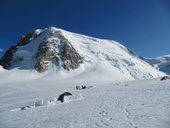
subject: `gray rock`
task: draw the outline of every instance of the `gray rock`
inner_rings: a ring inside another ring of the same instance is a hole
[[[14,60],[14,62],[13,61],[13,56],[16,51],[17,51],[18,47],[25,45],[31,42],[31,40],[32,40],[38,37],[38,35],[42,34],[40,33],[35,32],[37,31],[33,31],[29,33],[21,37],[21,38],[17,44],[13,46],[10,47],[1,59],[0,61],[0,65],[1,65],[4,67],[2,68],[9,69],[13,62],[14,64],[15,62],[16,64],[16,60]],[[21,61],[24,59],[22,58],[18,58],[17,61]]]
[[[18,46],[22,46],[27,44],[31,41],[38,37],[40,34],[40,33],[35,32],[37,31],[31,31],[33,32],[29,32],[28,34],[22,36],[17,45]]]
[[[13,55],[16,51],[17,50],[17,46],[11,46],[4,55],[1,59],[0,61],[0,65],[4,66],[3,67],[3,68],[8,69],[11,65],[11,63],[10,63],[13,57]]]
[[[77,52],[71,44],[67,43],[68,44],[65,44],[63,48],[63,52],[62,59],[64,63],[63,64],[64,69],[68,70],[73,69],[74,69],[78,68],[81,63],[83,63],[83,59]]]
[[[42,72],[47,71],[51,63],[53,63],[57,66],[66,70],[75,69],[79,67],[82,62],[83,64],[83,59],[73,46],[69,40],[64,37],[61,31],[56,31],[50,30],[52,31],[49,31],[41,42],[36,42],[39,43],[37,50],[34,54],[32,60],[36,61],[34,62],[32,66],[33,67],[39,72]],[[34,31],[27,34],[27,35],[22,37],[17,44],[17,45],[11,47],[5,54],[0,61],[0,63],[4,68],[9,69],[10,69],[11,65],[16,64],[16,65],[21,62],[24,61],[24,56],[16,56],[14,57],[15,52],[21,47],[30,43],[36,38],[44,32],[38,32]]]
[[[38,51],[35,55],[36,62],[35,67],[35,69],[39,72],[43,72],[47,70],[49,66],[52,61],[55,62],[56,66],[60,66],[67,70],[74,69],[78,68],[83,61],[83,56],[82,58],[79,54],[67,39],[65,39],[65,38],[60,31],[55,31],[57,32],[51,33],[49,34],[47,38],[45,38],[41,44],[40,43],[39,47],[37,51]],[[57,38],[57,41],[56,39],[52,40],[49,41],[48,39],[50,38],[53,37]]]

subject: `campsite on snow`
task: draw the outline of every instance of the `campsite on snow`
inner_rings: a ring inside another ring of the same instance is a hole
[[[53,27],[42,29],[38,29],[31,32],[22,37],[15,46],[10,47],[3,56],[0,61],[0,90],[0,127],[5,128],[91,128],[170,128],[170,78],[168,75],[169,72],[163,72],[167,67],[162,67],[163,63],[167,63],[165,58],[169,56],[161,57],[160,61],[142,57],[137,55],[126,47],[115,41],[95,38],[70,32]]]

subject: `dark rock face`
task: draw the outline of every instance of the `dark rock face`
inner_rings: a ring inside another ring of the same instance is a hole
[[[83,57],[80,56],[80,55],[72,45],[70,41],[64,37],[61,31],[54,31],[50,30],[45,37],[43,37],[42,41],[36,43],[39,43],[36,53],[33,53],[33,57],[30,59],[34,60],[35,64],[33,63],[32,67],[34,67],[38,72],[42,72],[47,71],[51,63],[53,63],[57,66],[64,68],[66,70],[75,69],[79,67],[82,62],[83,64]],[[42,32],[38,32],[35,31],[31,32],[21,38],[17,45],[13,46],[8,50],[0,61],[0,65],[7,69],[10,69],[11,65],[16,64],[16,65],[24,61],[24,55],[18,56],[14,56],[17,50],[20,50],[20,47],[26,45],[39,36]]]
[[[31,40],[35,39],[38,35],[41,35],[35,31],[33,31],[29,33],[23,36],[22,36],[17,45],[18,46],[22,46],[28,44]]]
[[[11,65],[10,62],[12,60],[13,54],[13,52],[14,54],[17,49],[17,46],[13,46],[11,47],[10,47],[1,59],[0,61],[0,65],[4,66],[3,67],[3,68],[8,69],[10,66]]]
[[[67,70],[74,69],[78,68],[79,67],[82,62],[83,64],[83,59],[79,54],[74,48],[68,40],[62,35],[60,31],[56,31],[58,32],[50,33],[49,35],[39,46],[38,51],[35,55],[36,62],[35,67],[35,69],[39,72],[43,72],[47,70],[49,66],[52,61],[58,66],[60,66]],[[48,40],[51,37],[57,37],[57,41],[56,39]]]
[[[4,66],[3,67],[3,68],[8,69],[10,68],[12,61],[14,53],[16,52],[19,46],[23,46],[29,43],[30,43],[30,41],[36,38],[40,33],[35,32],[37,31],[33,31],[29,33],[22,37],[17,44],[17,45],[10,47],[1,59],[0,61],[0,65]]]
[[[65,68],[63,69],[69,70],[70,69],[74,69],[78,68],[81,63],[83,63],[83,59],[77,52],[71,44],[65,44],[63,50],[64,48],[62,59],[64,62],[63,67]]]
[[[38,72],[43,72],[47,70],[49,66],[51,61],[54,57],[54,55],[53,51],[49,49],[49,48],[45,46],[47,42],[44,41],[44,42],[39,45],[38,51],[35,55],[36,63],[34,67]]]

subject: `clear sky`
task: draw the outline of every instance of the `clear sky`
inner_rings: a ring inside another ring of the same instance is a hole
[[[16,44],[19,38],[24,34],[38,28],[45,28],[51,26],[53,26],[64,29],[69,31],[87,35],[99,38],[110,39],[115,40],[126,46],[140,55],[148,57],[154,57],[166,54],[170,54],[170,0],[0,0],[0,53],[3,54],[6,49],[12,45]]]

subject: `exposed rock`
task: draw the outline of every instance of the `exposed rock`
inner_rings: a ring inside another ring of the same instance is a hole
[[[83,63],[83,59],[79,54],[74,48],[68,40],[66,39],[65,38],[60,31],[56,31],[49,34],[47,38],[45,38],[43,42],[39,45],[38,51],[35,55],[36,62],[35,67],[35,69],[39,72],[43,72],[47,70],[52,61],[55,62],[56,66],[60,66],[67,70],[74,69],[78,68],[81,63]],[[50,39],[53,38],[54,38],[55,36],[55,39]]]
[[[43,72],[46,71],[49,66],[51,61],[54,57],[54,55],[53,51],[52,51],[47,47],[43,46],[46,45],[47,41],[46,43],[45,41],[39,45],[38,51],[35,56],[36,62],[35,67],[34,65],[35,69],[39,72]]]
[[[32,40],[36,38],[37,38],[37,37],[40,33],[41,32],[37,32],[36,30],[31,32],[30,32],[27,34],[23,36],[22,36],[17,45],[18,46],[22,46],[27,44]]]
[[[8,69],[10,66],[11,65],[10,62],[12,60],[13,54],[17,49],[17,46],[14,46],[10,47],[1,59],[0,61],[0,65],[4,66],[3,67],[3,68]]]
[[[83,63],[83,59],[77,52],[71,44],[65,44],[63,50],[64,50],[63,53],[62,59],[64,63],[63,64],[64,69],[70,70],[68,69],[74,69],[78,68],[81,63]]]
[[[1,65],[4,67],[2,68],[9,69],[11,65],[11,63],[15,63],[19,61],[21,61],[24,59],[22,58],[17,58],[14,60],[13,61],[13,56],[15,52],[16,52],[18,47],[23,46],[27,44],[32,40],[38,37],[38,35],[42,34],[41,33],[39,29],[39,31],[34,30],[36,31],[33,31],[25,35],[21,38],[17,44],[18,45],[11,46],[4,55],[1,59],[0,61],[0,65]]]
[[[61,31],[53,31],[51,30],[45,37],[42,42],[40,42],[37,50],[35,54],[34,55],[35,63],[34,68],[39,72],[43,72],[47,70],[51,63],[52,62],[53,62],[57,65],[55,66],[60,66],[67,70],[74,69],[78,68],[81,63],[83,63],[83,59],[78,53],[68,40],[63,36]],[[17,49],[18,48],[28,44],[29,43],[36,38],[41,34],[41,31],[35,31],[37,30],[34,31],[29,33],[21,38],[17,45],[11,47],[5,54],[1,60],[0,63],[4,68],[9,69],[12,64],[16,64],[24,60],[25,59],[19,56],[15,56],[15,59],[13,56]]]
[[[84,73],[89,73],[93,69],[92,74],[99,73],[101,78],[112,79],[115,74],[119,75],[114,78],[118,80],[121,79],[129,80],[150,78],[162,76],[166,75],[152,67],[139,56],[134,53],[127,48],[117,42],[108,40],[97,39],[92,37],[87,36],[70,32],[60,29],[54,27],[50,27],[43,30],[36,30],[28,34],[21,39],[18,44],[10,48],[3,58],[2,58],[0,62],[5,68],[9,69],[16,68],[24,70],[36,69],[39,72],[43,72],[49,69],[57,69],[57,75],[66,76],[67,72],[63,72],[63,70],[71,70],[69,74],[73,75],[72,70],[77,69],[81,64],[81,69],[77,70],[75,74],[80,74],[84,75]]]

